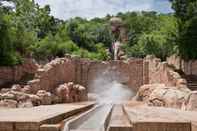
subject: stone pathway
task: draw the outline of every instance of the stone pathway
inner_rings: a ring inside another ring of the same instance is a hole
[[[132,123],[134,123],[134,127],[137,131],[137,128],[141,128],[140,129],[139,131],[146,131],[149,129],[150,131],[152,127],[152,130],[169,131],[173,130],[166,127],[174,128],[174,130],[172,131],[197,131],[197,112],[193,111],[184,111],[177,109],[168,108],[158,107],[150,107],[142,105],[137,106],[133,106],[125,105],[124,107],[131,122]]]
[[[120,105],[114,105],[111,113],[103,120],[98,119],[109,111],[104,110],[107,106],[105,104],[103,110],[99,110],[98,111],[102,113],[95,113],[95,117],[90,111],[95,108],[92,108],[91,110],[87,110],[95,104],[91,102],[82,102],[84,103],[65,104],[42,106],[32,108],[20,109],[0,109],[0,131],[49,131],[53,128],[53,131],[60,131],[64,125],[58,124],[63,120],[80,112],[87,113],[84,111],[90,112],[90,119],[84,119],[79,116],[84,114],[78,115],[76,119],[84,120],[81,125],[77,125],[82,127],[83,125],[86,130],[87,124],[85,123],[91,123],[89,126],[94,128],[95,124],[99,124],[99,122],[105,121],[104,124],[110,131],[128,131],[132,130],[137,131],[197,131],[197,112],[191,111],[184,111],[176,109],[167,108],[159,107],[150,107],[146,106],[141,103],[137,103],[133,102]],[[78,129],[83,130],[83,127]],[[102,128],[103,131],[106,129]]]
[[[0,109],[0,131],[15,131],[16,129],[25,131],[39,131],[39,128],[41,124],[54,124],[61,121],[66,118],[75,114],[79,112],[82,112],[88,109],[94,105],[94,103],[92,102],[84,102],[82,103],[62,104],[55,105],[51,105],[41,106],[30,108],[4,109]]]

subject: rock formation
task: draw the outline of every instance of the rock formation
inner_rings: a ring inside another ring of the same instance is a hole
[[[1,67],[0,70],[0,88],[5,87],[9,87],[7,86],[11,84],[9,83],[16,83],[22,80],[23,79],[28,79],[26,78],[32,75],[36,72],[38,68],[38,64],[33,60],[29,59],[25,59],[23,64],[22,65],[18,65],[13,67]]]
[[[72,102],[75,102],[87,100],[87,95],[86,88],[82,86],[77,84],[78,85],[74,85],[73,82],[68,82],[70,83],[66,83],[59,86],[56,90],[56,94],[60,99],[60,101],[65,103],[70,102],[68,103]]]
[[[94,61],[68,56],[64,58],[58,58],[45,65],[41,66],[36,70],[34,74],[34,78],[30,80],[25,84],[15,84],[10,88],[2,88],[0,92],[0,100],[1,106],[10,107],[29,107],[41,105],[60,103],[78,102],[79,101],[87,100],[87,93],[91,90],[92,84],[99,76],[108,77],[109,73],[114,75],[110,75],[110,79],[113,79],[118,82],[126,85],[134,91],[138,92],[135,98],[139,101],[142,101],[151,106],[160,106],[178,108],[182,108],[185,110],[196,110],[196,102],[195,104],[196,93],[191,91],[187,86],[187,81],[166,62],[161,62],[161,60],[152,56],[149,56],[144,59],[129,59],[126,61]]]
[[[153,106],[161,106],[166,107],[177,108],[185,110],[195,110],[196,108],[196,102],[195,98],[196,96],[196,92],[192,92],[188,87],[187,84],[187,80],[184,78],[177,72],[166,62],[161,62],[161,60],[152,56],[147,56],[143,62],[148,64],[148,71],[146,76],[148,76],[146,79],[147,82],[146,85],[141,86],[138,91],[136,96],[134,98],[135,100],[144,102],[148,105]]]
[[[189,94],[189,92],[187,91],[182,91],[178,89],[175,87],[167,87],[163,84],[151,84],[149,85],[145,85],[141,87],[140,88],[135,98],[138,101],[142,101],[146,103],[147,105],[152,106],[159,106],[166,107],[177,108],[181,109],[183,104],[186,102],[187,97]]]
[[[183,109],[188,110],[193,110],[197,111],[197,91],[192,91],[188,96],[184,104],[184,105]]]
[[[25,92],[22,86],[21,88],[20,85],[12,85],[14,86],[10,89],[5,91],[5,89],[2,89],[0,92],[0,108],[3,107],[11,108],[15,108],[19,107],[20,108],[24,108],[36,106],[41,105],[47,105],[60,103],[64,103],[77,102],[87,100],[87,93],[86,88],[80,85],[76,84],[72,83],[74,82],[70,82],[68,83],[64,83],[53,90],[57,92],[48,92],[45,90],[38,90],[36,94],[34,94],[26,93],[26,89],[25,90]],[[25,86],[24,88],[28,88]]]

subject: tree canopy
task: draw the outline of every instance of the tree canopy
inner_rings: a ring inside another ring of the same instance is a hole
[[[172,7],[175,11],[175,15],[179,22],[179,33],[178,31],[179,38],[177,39],[177,43],[179,43],[179,53],[183,58],[188,59],[196,59],[197,57],[197,0],[171,0],[172,4]]]
[[[111,43],[115,40],[111,30],[109,21],[113,16],[108,15],[103,18],[96,18],[88,20],[78,17],[67,20],[61,20],[50,15],[50,8],[48,5],[41,7],[32,0],[3,0],[12,3],[14,7],[7,6],[7,7],[0,2],[0,65],[8,65],[10,66],[22,63],[24,57],[32,57],[38,60],[50,60],[56,57],[62,57],[66,54],[78,55],[79,57],[88,58],[96,60],[106,60],[110,59],[109,50],[111,47]],[[144,57],[149,54],[152,54],[164,60],[169,56],[175,53],[178,53],[185,58],[192,59],[197,58],[197,0],[171,0],[173,9],[175,10],[175,13],[167,14],[162,14],[155,12],[133,12],[119,13],[115,16],[122,18],[126,32],[125,37],[128,39],[122,47],[128,57]]]

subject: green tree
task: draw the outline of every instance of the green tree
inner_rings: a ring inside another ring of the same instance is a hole
[[[183,58],[188,59],[196,59],[197,57],[197,50],[196,46],[197,36],[196,38],[197,30],[196,22],[197,12],[197,0],[171,0],[172,4],[172,8],[175,10],[175,14],[176,16],[179,20],[179,37],[177,40],[177,41],[179,44],[179,53]]]
[[[0,37],[1,35],[0,40],[0,65],[6,66],[10,66],[21,63],[21,59],[20,56],[16,53],[14,49],[13,44],[11,41],[10,34],[10,22],[8,18],[9,18],[7,12],[4,7],[0,6]]]

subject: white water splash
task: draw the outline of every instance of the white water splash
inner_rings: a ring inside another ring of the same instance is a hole
[[[122,83],[126,83],[128,80],[128,78],[124,76],[122,76],[119,72],[115,72],[114,70],[107,69],[107,70],[102,72],[98,74],[95,80],[94,79],[90,85],[90,86],[89,90],[90,94],[94,94],[96,98],[95,99],[100,103],[109,103],[118,104],[130,99],[135,95],[135,93],[132,89]]]

